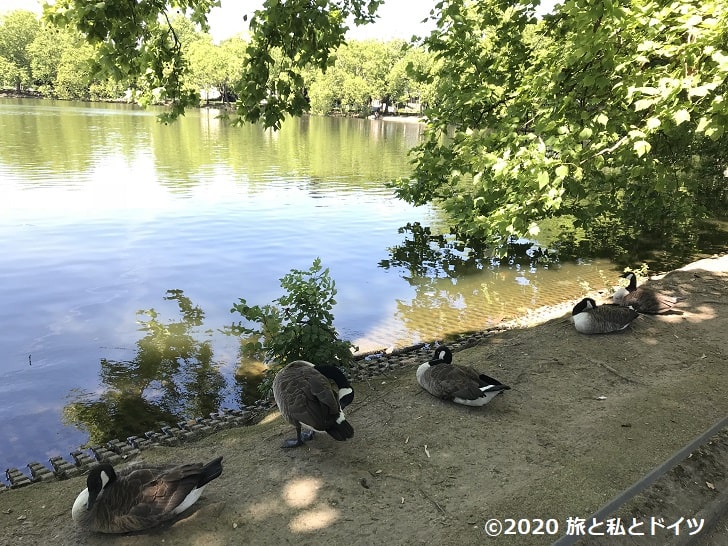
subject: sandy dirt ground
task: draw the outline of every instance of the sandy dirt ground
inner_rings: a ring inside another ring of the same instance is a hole
[[[178,448],[157,447],[143,452],[142,459],[157,461],[204,461],[223,454],[224,474],[209,486],[196,506],[176,522],[143,534],[112,536],[88,534],[74,527],[69,508],[86,481],[82,477],[33,485],[0,493],[0,544],[111,544],[115,545],[202,544],[209,546],[237,544],[454,544],[549,545],[566,529],[567,517],[585,518],[728,413],[728,344],[728,256],[699,261],[649,284],[681,298],[678,315],[640,316],[627,331],[607,336],[586,336],[576,333],[570,320],[571,301],[557,309],[557,316],[543,323],[488,335],[454,353],[455,362],[473,366],[513,387],[483,408],[462,407],[436,399],[421,390],[415,379],[416,362],[355,385],[356,397],[347,414],[356,431],[353,440],[339,443],[322,434],[301,448],[285,451],[279,446],[294,430],[274,411],[256,426],[225,430]],[[529,520],[530,533],[490,538],[483,529],[487,521]],[[663,499],[642,499],[629,513],[657,517],[662,502],[680,498],[680,488],[663,488]],[[711,488],[696,479],[697,496],[704,500],[719,494],[723,483],[716,479]],[[550,521],[536,536],[537,520]],[[607,544],[632,544],[617,538]],[[429,351],[415,358],[426,361]],[[664,544],[657,537],[649,544]]]

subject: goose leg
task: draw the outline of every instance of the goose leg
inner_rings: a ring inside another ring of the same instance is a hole
[[[285,440],[281,448],[293,448],[301,446],[307,441],[312,440],[315,434],[313,430],[307,429],[302,431],[302,428],[300,424],[296,424],[296,430],[297,436],[294,440],[293,438]]]

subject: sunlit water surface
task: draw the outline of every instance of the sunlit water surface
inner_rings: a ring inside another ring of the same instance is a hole
[[[153,114],[124,106],[0,100],[0,422],[0,466],[24,468],[27,463],[67,454],[88,441],[124,432],[109,415],[147,408],[159,419],[193,417],[198,412],[241,404],[243,387],[232,379],[239,360],[237,342],[218,331],[236,319],[229,309],[242,296],[251,304],[265,304],[282,295],[278,280],[292,268],[305,269],[319,256],[337,285],[336,328],[363,351],[440,339],[444,334],[488,328],[499,320],[613,283],[617,271],[609,262],[595,260],[541,267],[531,263],[498,264],[422,237],[422,226],[439,225],[438,214],[428,206],[416,208],[397,200],[384,183],[409,172],[407,152],[420,138],[419,124],[311,117],[287,122],[279,134],[256,127],[230,128],[216,119],[213,111],[192,112],[173,126],[158,125]],[[164,335],[151,333],[148,316],[136,312],[153,308],[157,313],[154,325],[176,323],[193,347],[190,354],[165,358],[153,348]],[[182,316],[181,298],[205,313],[199,322]]]

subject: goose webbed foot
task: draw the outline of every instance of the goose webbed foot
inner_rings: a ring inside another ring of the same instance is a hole
[[[297,429],[297,438],[286,439],[281,447],[284,448],[293,448],[303,446],[305,442],[309,441],[314,438],[315,434],[313,430],[303,430]]]
[[[281,447],[285,449],[286,448],[293,448],[298,447],[304,445],[304,441],[300,441],[296,438],[293,438],[285,440]]]

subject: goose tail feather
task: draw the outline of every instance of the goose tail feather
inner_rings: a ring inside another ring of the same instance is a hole
[[[499,384],[495,385],[490,385],[480,388],[483,393],[497,392],[502,391],[508,390],[512,389],[508,386],[503,384]]]
[[[492,389],[495,390],[507,390],[511,388],[502,383],[496,379],[485,374],[480,374],[479,377],[480,381],[487,384],[489,387],[495,387],[499,386],[503,389]]]
[[[348,439],[353,437],[354,433],[354,429],[348,421],[344,420],[342,422],[334,424],[334,425],[325,431],[333,438],[338,441],[344,441]]]
[[[215,479],[221,475],[223,469],[222,464],[223,457],[221,456],[213,460],[208,463],[202,468],[199,480],[197,486],[198,488],[203,486]]]

